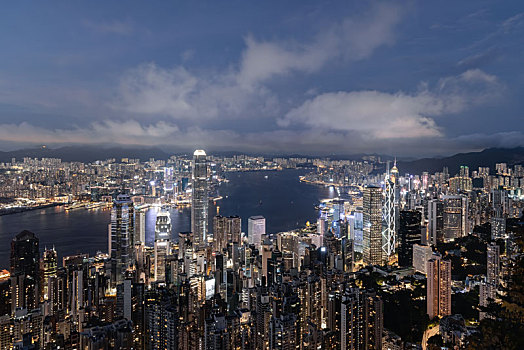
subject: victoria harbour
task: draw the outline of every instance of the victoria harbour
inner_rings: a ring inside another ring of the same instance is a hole
[[[304,226],[306,222],[316,220],[315,206],[321,199],[333,197],[334,193],[332,189],[300,182],[298,177],[308,171],[302,170],[287,169],[280,171],[264,171],[232,172],[227,175],[229,182],[221,184],[218,192],[223,198],[215,204],[210,203],[210,222],[217,211],[217,205],[221,215],[239,215],[242,219],[242,230],[247,231],[247,220],[250,215],[262,215],[271,219],[267,221],[267,230],[274,233]],[[15,214],[0,216],[0,238],[8,242],[19,232],[25,229],[33,231],[40,236],[40,249],[55,246],[59,257],[81,253],[93,255],[98,251],[106,252],[108,243],[108,228],[111,213],[110,209],[81,209],[66,211],[62,206],[24,212]],[[172,238],[176,240],[179,232],[190,231],[190,208],[170,208],[172,224]],[[154,242],[154,230],[157,208],[150,208],[146,214],[146,243],[152,246]],[[6,244],[0,247],[0,267],[8,267],[10,246]]]
[[[0,65],[0,241],[0,350],[103,350],[316,350],[320,349],[459,350],[524,349],[524,137],[523,108],[524,1],[273,1],[158,1],[94,2],[8,2],[3,7]]]

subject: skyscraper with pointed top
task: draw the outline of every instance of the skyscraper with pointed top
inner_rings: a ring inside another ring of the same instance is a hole
[[[207,157],[204,150],[196,150],[193,155],[192,178],[192,196],[191,219],[191,227],[193,236],[194,246],[198,249],[204,248],[206,246],[208,237],[208,178]]]

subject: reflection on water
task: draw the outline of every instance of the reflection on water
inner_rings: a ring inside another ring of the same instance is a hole
[[[337,193],[328,189],[298,182],[298,176],[304,174],[304,170],[274,171],[233,173],[227,174],[230,181],[219,188],[219,193],[224,198],[216,203],[220,208],[220,215],[239,215],[242,219],[242,229],[247,232],[247,217],[261,214],[267,218],[267,232],[277,232],[303,226],[307,220],[314,221],[317,214],[313,206],[323,198],[332,197]],[[97,250],[107,252],[108,227],[110,220],[110,209],[94,209],[88,210],[81,208],[76,210],[66,211],[61,207],[53,207],[44,209],[9,215],[0,216],[0,238],[3,243],[0,247],[0,269],[9,267],[10,243],[15,235],[25,229],[35,232],[40,239],[41,251],[46,246],[55,246],[60,259],[65,255],[80,253],[95,254]],[[172,237],[175,241],[179,232],[190,231],[190,208],[180,209],[171,209]],[[154,227],[157,209],[149,209],[146,215],[146,243],[151,246],[154,241]],[[209,210],[210,222],[217,211],[217,207],[211,203]]]

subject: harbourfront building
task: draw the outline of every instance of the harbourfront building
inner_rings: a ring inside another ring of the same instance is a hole
[[[251,244],[258,248],[261,246],[262,238],[266,233],[266,219],[262,216],[251,216],[248,220],[248,236],[249,244]]]
[[[193,235],[193,243],[195,247],[199,249],[204,247],[207,245],[208,235],[208,181],[208,170],[207,157],[204,150],[196,150],[193,155],[192,174],[191,230]]]

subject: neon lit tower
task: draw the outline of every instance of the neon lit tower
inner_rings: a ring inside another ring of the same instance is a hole
[[[382,249],[384,253],[384,257],[388,259],[394,254],[396,245],[396,199],[395,182],[396,180],[395,175],[390,173],[388,164],[387,170],[384,181],[383,194],[384,199],[383,202],[383,211],[382,216],[383,216],[382,239]],[[396,169],[395,165],[394,169]]]

